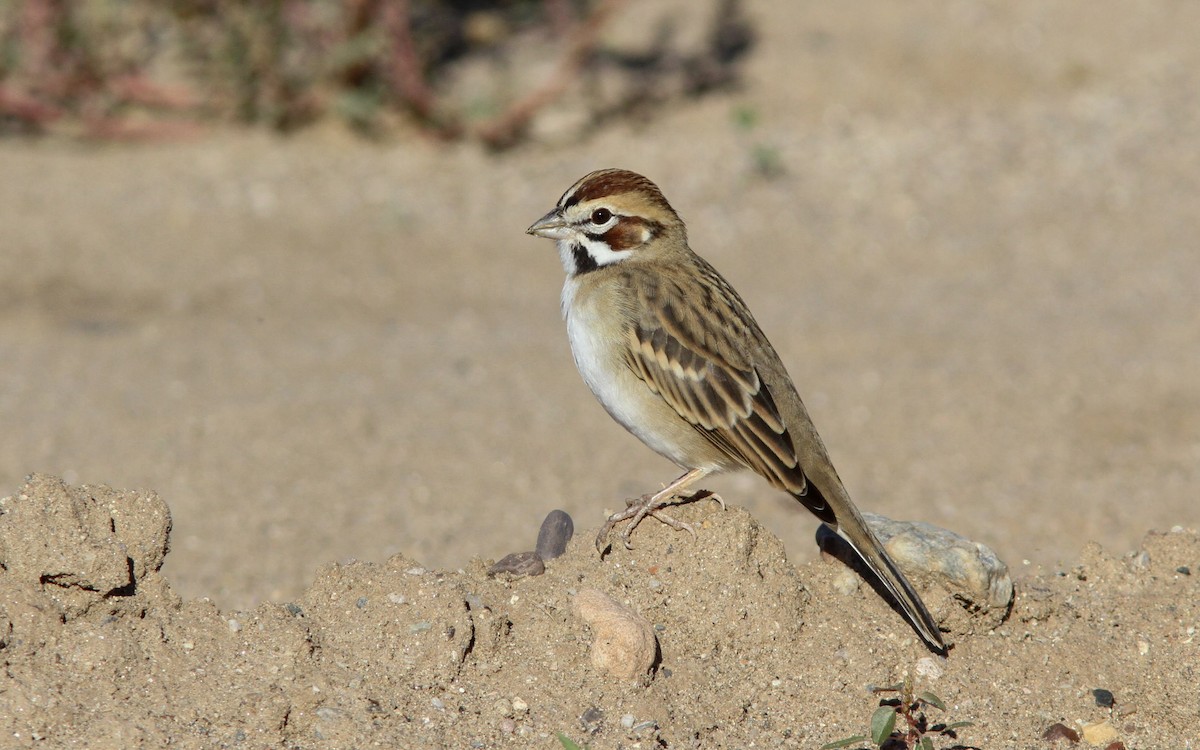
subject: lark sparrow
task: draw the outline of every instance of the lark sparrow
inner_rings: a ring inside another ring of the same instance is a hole
[[[575,363],[584,380],[609,414],[648,446],[687,471],[660,491],[644,496],[608,519],[596,542],[601,551],[614,524],[629,521],[622,538],[628,548],[630,531],[648,514],[680,529],[692,530],[659,510],[664,506],[711,495],[707,492],[685,493],[694,483],[713,473],[748,467],[797,499],[851,545],[895,598],[924,640],[941,652],[945,647],[936,624],[919,597],[866,524],[843,485],[784,365],[737,292],[713,267],[689,248],[685,225],[653,182],[631,171],[608,169],[587,174],[564,193],[555,208],[527,229],[528,234],[555,240],[566,275],[561,302]]]

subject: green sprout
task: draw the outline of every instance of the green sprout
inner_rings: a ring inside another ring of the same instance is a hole
[[[957,739],[955,730],[974,724],[969,721],[931,723],[925,714],[928,706],[945,712],[945,703],[929,690],[914,694],[914,687],[910,678],[901,683],[886,687],[871,687],[871,693],[897,693],[898,697],[882,699],[871,717],[868,734],[858,735],[835,741],[822,746],[819,750],[836,750],[868,742],[881,750],[935,750],[934,737]],[[953,748],[963,748],[961,744]]]

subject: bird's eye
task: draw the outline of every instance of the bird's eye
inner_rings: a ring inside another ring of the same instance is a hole
[[[591,223],[598,225],[602,225],[608,222],[612,217],[612,212],[606,208],[596,208],[591,215]]]

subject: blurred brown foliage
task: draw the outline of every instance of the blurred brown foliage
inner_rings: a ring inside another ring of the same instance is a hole
[[[753,43],[753,33],[736,0],[717,0],[711,8],[710,30],[699,49],[676,50],[668,19],[651,48],[632,53],[604,47],[599,33],[627,0],[148,0],[0,0],[0,134],[68,133],[97,139],[171,137],[200,130],[206,122],[234,121],[288,131],[333,115],[365,134],[383,133],[403,119],[417,123],[424,132],[441,139],[475,138],[498,149],[521,141],[536,113],[584,77],[602,70],[623,80],[622,94],[606,99],[593,113],[596,121],[654,106],[674,96],[693,96],[737,83],[736,64]],[[511,76],[512,59],[531,44],[544,44],[556,60],[548,76],[520,75],[504,100],[472,109],[451,97],[454,66],[475,59]]]

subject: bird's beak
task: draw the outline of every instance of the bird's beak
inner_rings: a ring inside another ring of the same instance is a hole
[[[559,209],[555,208],[528,228],[526,232],[531,235],[558,240],[565,239],[569,236],[569,229]]]

